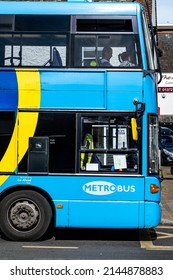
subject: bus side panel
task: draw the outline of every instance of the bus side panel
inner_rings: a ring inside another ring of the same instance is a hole
[[[156,226],[160,223],[161,217],[161,210],[160,203],[150,202],[146,202],[145,205],[145,227],[147,228]]]
[[[123,110],[135,110],[135,106],[133,102],[135,98],[141,102],[143,101],[143,95],[142,72],[123,72],[95,71],[80,72],[76,71],[52,72],[44,72],[40,70],[41,84],[41,108],[60,108],[67,109],[71,108],[82,109],[106,109],[113,110],[115,109],[114,104],[116,104],[116,110],[122,110],[122,103],[123,105]]]
[[[6,71],[1,71],[0,74],[0,109],[3,110],[15,110],[17,109],[18,101],[18,88],[16,75],[15,71],[11,71],[5,72]]]
[[[145,108],[147,112],[155,112],[157,115],[158,110],[157,97],[157,91],[155,79],[154,75],[150,74],[152,75],[148,75],[143,79],[144,83],[145,100],[144,100],[146,108],[145,106]],[[149,100],[150,100],[150,102],[146,102]]]
[[[160,204],[155,202],[121,201],[71,201],[67,202],[63,201],[55,201],[59,205],[63,205],[63,209],[57,208],[56,213],[56,227],[65,227],[104,228],[150,228],[156,226],[160,223],[161,213]]]
[[[145,226],[146,228],[155,226],[159,224],[161,219],[161,208],[160,203],[161,191],[161,187],[159,178],[150,177],[146,177],[145,180],[145,221]],[[154,193],[151,193],[150,187],[152,186],[150,185],[155,185],[159,187],[159,188],[158,192]]]
[[[144,201],[144,177],[118,177],[112,176],[108,177],[94,176],[87,177],[87,176],[35,176],[18,175],[20,176],[9,176],[5,182],[1,187],[2,191],[7,188],[17,185],[24,187],[29,185],[37,187],[42,189],[49,194],[53,201],[56,203],[57,200],[65,201],[69,200],[80,201],[80,200],[85,201]]]
[[[143,102],[143,86],[142,82],[143,80],[143,76],[142,78],[143,73],[133,71],[135,72],[108,72],[107,75],[107,109],[111,110],[115,110],[115,105],[116,103],[116,110],[122,110],[122,106],[124,110],[135,110],[135,106],[133,102],[136,98],[139,102]]]
[[[88,228],[86,227],[93,228],[136,228],[143,227],[144,223],[143,206],[143,202],[129,201],[130,202],[124,201],[71,201],[68,203],[63,201],[59,201],[58,203],[60,206],[63,202],[63,209],[57,209],[56,222],[57,227],[81,227]]]
[[[104,71],[99,71],[94,73],[93,71],[84,72],[80,71],[81,72],[75,71],[76,72],[71,71],[57,72],[40,72],[41,78],[41,108],[67,108],[65,109],[73,108],[82,109],[86,108],[91,109],[106,109],[105,98],[105,88]]]

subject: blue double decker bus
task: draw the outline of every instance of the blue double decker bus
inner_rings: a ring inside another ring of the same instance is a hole
[[[161,215],[159,166],[157,96],[157,73],[158,69],[154,42],[150,32],[143,7],[138,3],[90,2],[0,2],[0,227],[3,234],[11,240],[36,240],[42,237],[51,226],[62,228],[149,228],[159,225]]]

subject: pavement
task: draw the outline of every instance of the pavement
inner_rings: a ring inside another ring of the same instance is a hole
[[[161,186],[162,186],[161,191],[161,201],[162,213],[161,224],[164,225],[169,225],[173,226],[173,174],[172,176],[170,169],[172,169],[168,166],[163,166],[162,168],[163,176],[163,180]]]

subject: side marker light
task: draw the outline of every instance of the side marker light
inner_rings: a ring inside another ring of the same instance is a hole
[[[62,209],[63,208],[63,204],[57,204],[56,207],[58,209]]]
[[[158,186],[154,184],[150,184],[150,192],[153,194],[159,192],[160,189],[159,186]]]

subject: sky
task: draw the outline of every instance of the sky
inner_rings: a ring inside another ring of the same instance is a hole
[[[157,17],[158,24],[173,24],[173,0],[156,0],[157,2],[157,16],[158,18]]]

